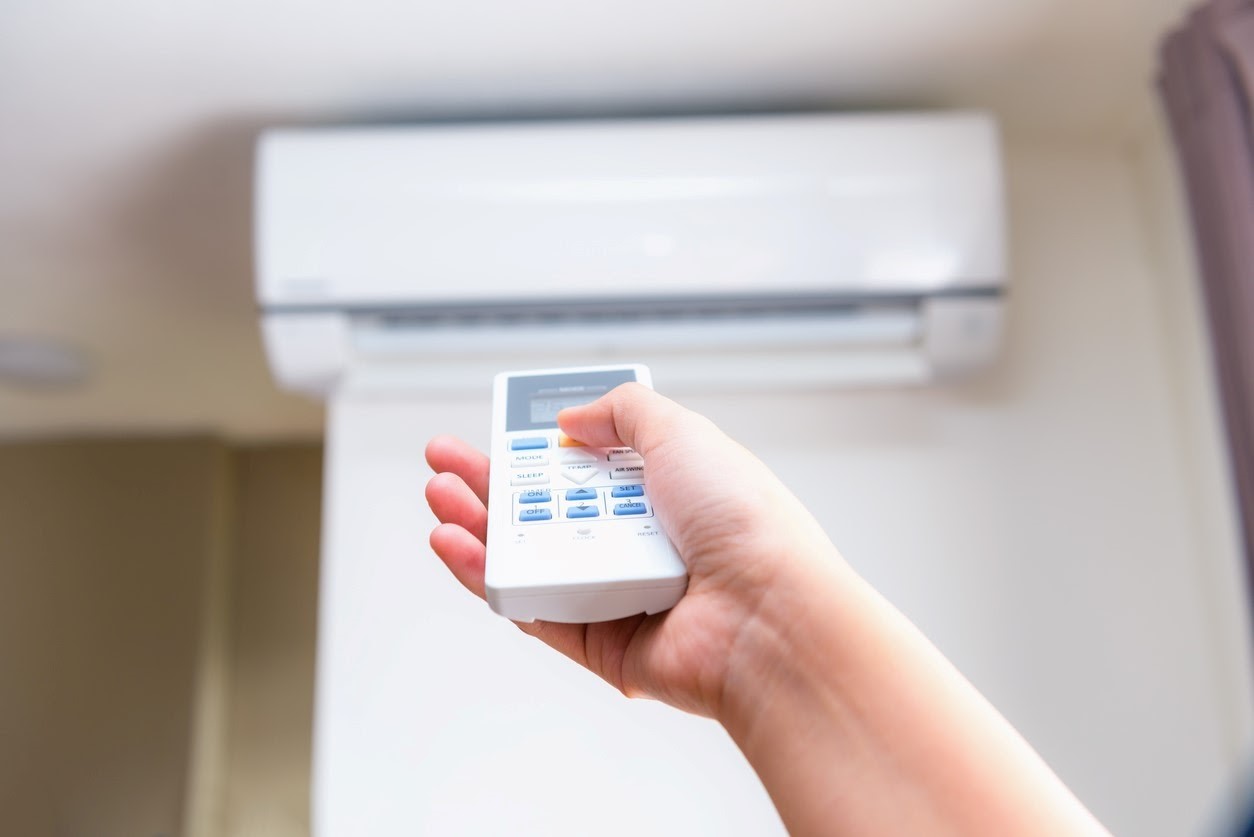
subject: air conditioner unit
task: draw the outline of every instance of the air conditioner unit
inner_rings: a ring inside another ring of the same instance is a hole
[[[994,358],[1000,329],[1004,277],[1002,179],[996,128],[990,116],[974,113],[773,116],[270,131],[260,139],[256,175],[257,288],[269,361],[283,386],[321,396],[342,389],[402,388],[435,393],[485,388],[499,369],[599,364],[621,360],[650,364],[660,388],[920,383],[968,372]]]

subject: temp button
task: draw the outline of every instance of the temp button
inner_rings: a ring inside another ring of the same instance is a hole
[[[597,465],[592,464],[574,464],[563,467],[563,474],[565,478],[577,484],[581,485],[587,482],[598,473]]]

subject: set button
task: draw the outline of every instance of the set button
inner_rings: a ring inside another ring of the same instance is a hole
[[[633,485],[614,486],[610,494],[614,498],[639,497],[644,496],[644,486],[639,484]]]

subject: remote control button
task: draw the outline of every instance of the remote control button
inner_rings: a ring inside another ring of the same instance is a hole
[[[510,450],[531,450],[549,448],[549,440],[545,437],[541,436],[539,437],[530,437],[516,438],[510,441]]]
[[[644,495],[644,486],[638,484],[632,485],[617,486],[612,489],[611,495],[613,498],[628,497],[639,497]]]
[[[599,516],[599,508],[596,506],[582,504],[577,506],[568,507],[566,511],[566,515],[568,519],[591,518]]]
[[[607,450],[607,455],[608,461],[632,460],[637,461],[643,459],[634,449],[623,447],[619,448],[611,448]]]
[[[562,462],[567,463],[588,463],[597,461],[598,457],[586,450],[580,449],[571,449],[562,453],[561,458]]]
[[[641,464],[616,467],[611,470],[610,477],[612,480],[633,479],[642,479],[644,474],[644,466]]]
[[[547,503],[551,501],[550,491],[547,489],[530,489],[520,494],[519,498],[519,502],[524,504],[533,503]]]
[[[559,434],[558,443],[560,447],[584,447],[585,443],[574,439],[568,436],[564,434]]]
[[[613,515],[632,515],[645,514],[647,509],[646,504],[642,502],[634,501],[628,501],[628,502],[616,504],[613,509]]]
[[[552,511],[548,508],[528,508],[520,511],[518,518],[519,522],[525,522],[546,521],[552,519]]]
[[[549,483],[549,477],[547,473],[542,471],[529,472],[517,473],[511,477],[511,485],[522,485],[545,484]]]
[[[595,501],[598,495],[596,490],[591,488],[580,488],[576,489],[567,489],[565,496],[566,501]]]
[[[577,464],[575,465],[568,465],[563,468],[563,474],[569,480],[577,484],[584,484],[599,472],[595,464]]]
[[[546,466],[549,464],[549,455],[542,453],[518,454],[512,457],[511,466],[515,468],[527,467],[532,468]]]

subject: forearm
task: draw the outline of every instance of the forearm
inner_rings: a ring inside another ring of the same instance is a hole
[[[735,649],[719,717],[764,782],[790,832],[797,834],[933,833],[992,834],[1103,832],[1100,826],[1015,731],[915,628],[832,553],[831,560],[814,562],[782,581],[764,601]]]

